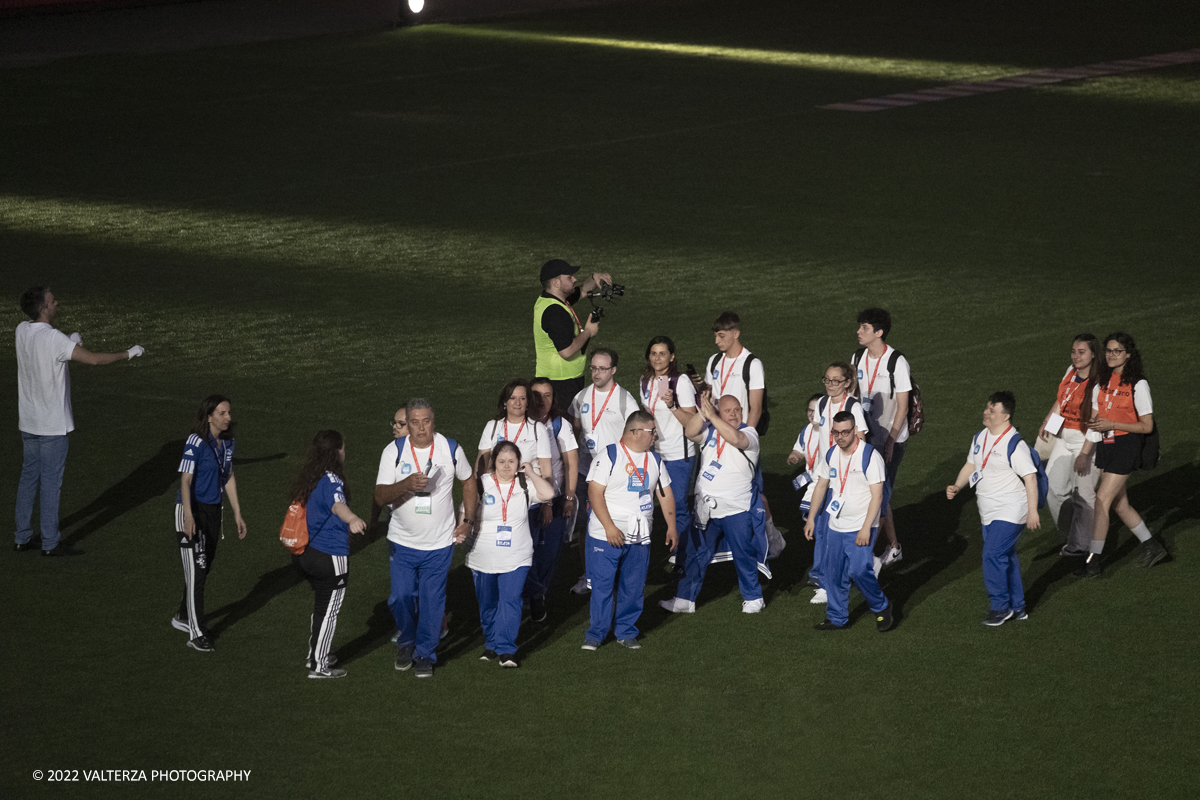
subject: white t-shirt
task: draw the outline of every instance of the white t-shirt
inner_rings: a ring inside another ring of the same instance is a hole
[[[414,448],[409,437],[405,437],[405,444],[398,463],[396,441],[391,442],[383,451],[375,485],[392,485],[419,471],[430,476],[430,482],[426,492],[429,496],[416,495],[408,498],[391,512],[387,539],[403,546],[418,550],[436,550],[452,545],[456,518],[452,492],[455,477],[464,481],[472,477],[472,465],[459,444],[453,459],[446,437],[436,433],[432,446]]]
[[[628,415],[639,409],[632,395],[614,382],[606,393],[596,390],[594,385],[586,387],[575,396],[570,407],[570,414],[580,421],[578,472],[583,475],[588,474],[592,458],[609,444],[619,441],[624,431],[624,426]]]
[[[705,437],[700,454],[700,472],[696,482],[696,492],[699,497],[698,502],[706,502],[706,498],[713,498],[716,504],[711,511],[711,518],[722,518],[750,510],[753,493],[753,483],[755,468],[760,456],[760,446],[758,432],[744,423],[739,427],[749,440],[747,447],[742,452],[719,437],[714,427],[706,422],[704,431]],[[722,447],[718,457],[718,446]]]
[[[598,483],[605,486],[605,501],[613,522],[624,535],[626,544],[649,544],[653,513],[653,486],[670,487],[669,472],[660,468],[658,455],[652,452],[636,453],[631,450],[628,456],[618,441],[615,464],[609,459],[607,447],[603,448],[592,461],[588,477],[588,483]],[[607,539],[603,526],[592,512],[589,516],[588,532],[590,537],[603,540]]]
[[[855,429],[869,435],[869,428],[864,415],[861,403],[847,392],[839,403],[832,403],[828,397],[822,399],[818,411],[818,418],[816,423],[820,431],[820,452],[826,452],[834,443],[832,439],[832,431],[833,417],[842,410],[848,411],[854,416]],[[821,406],[826,410],[821,415]]]
[[[551,453],[551,470],[553,478],[551,482],[555,490],[556,496],[564,495],[567,478],[564,464],[563,453],[578,450],[570,420],[565,417],[558,417],[559,430],[556,436],[553,432],[554,420],[544,424],[547,430]]]
[[[671,461],[686,459],[691,453],[690,442],[685,438],[683,425],[677,419],[672,411],[661,398],[663,393],[669,390],[668,378],[659,379],[655,377],[650,379],[645,387],[639,379],[639,393],[641,404],[654,415],[659,435],[655,445],[656,450],[664,460]],[[678,406],[684,408],[696,408],[695,390],[687,376],[681,374],[676,382],[675,401]]]
[[[532,486],[528,484],[528,497],[517,479],[500,485],[492,472],[480,477],[483,492],[479,500],[482,510],[481,523],[465,559],[466,566],[473,571],[495,574],[507,573],[524,566],[532,566],[533,545],[529,524],[529,501],[537,498]],[[501,532],[502,527],[512,528]]]
[[[37,435],[65,435],[74,429],[70,392],[70,377],[68,365],[76,345],[69,337],[48,323],[25,321],[16,326],[15,338],[18,372],[18,411],[20,431]]]
[[[817,479],[814,474],[816,462],[828,448],[822,449],[819,426],[815,423],[811,423],[802,430],[795,443],[793,449],[801,454],[803,458],[804,471],[811,479],[804,491],[802,502],[811,502]]]
[[[750,411],[748,390],[765,389],[765,374],[762,359],[754,358],[750,368],[750,383],[748,387],[743,379],[744,361],[752,356],[750,351],[744,347],[736,358],[731,359],[723,355],[719,358],[710,357],[708,371],[705,375],[705,380],[712,388],[715,405],[723,395],[732,395],[738,398],[743,410],[743,422],[748,421]]]
[[[1022,441],[1013,453],[1011,468],[1007,457],[1010,440],[1020,434],[1013,428],[997,439],[984,429],[973,438],[967,460],[974,465],[981,476],[975,487],[978,507],[983,526],[998,520],[1020,524],[1027,522],[1028,503],[1023,477],[1036,472],[1028,444]]]
[[[886,479],[884,462],[878,450],[873,449],[865,475],[862,469],[865,443],[858,441],[851,455],[845,456],[839,448],[834,448],[828,459],[824,456],[818,457],[815,468],[816,479],[827,478],[833,493],[828,509],[830,529],[839,532],[856,532],[862,530],[871,499],[870,485],[883,483]],[[873,529],[879,525],[879,511],[870,525]]]
[[[901,355],[897,361],[894,374],[895,392],[892,391],[892,379],[888,373],[888,363],[894,349],[887,345],[880,359],[872,359],[865,350],[856,368],[860,394],[869,428],[868,441],[876,447],[883,448],[894,421],[897,405],[895,394],[912,391],[910,366],[905,356]],[[909,434],[906,416],[895,442],[900,443],[907,441]]]
[[[1141,379],[1134,385],[1133,394],[1134,408],[1139,417],[1153,414],[1153,405],[1149,385],[1145,379]],[[1099,401],[1101,386],[1098,384],[1093,387],[1092,400],[1092,413],[1104,416],[1099,407]],[[1089,430],[1086,435],[1086,439],[1095,442],[1099,442],[1105,439],[1105,433]]]
[[[520,459],[522,463],[532,462],[538,474],[541,474],[538,459],[542,458],[551,459],[551,436],[543,423],[527,419],[521,423],[513,424],[505,420],[492,420],[484,427],[478,447],[481,451],[490,451],[499,442],[507,440],[516,444],[521,454]]]

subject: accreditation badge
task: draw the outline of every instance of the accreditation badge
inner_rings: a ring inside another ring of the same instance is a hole
[[[414,512],[418,514],[430,515],[432,512],[432,499],[430,493],[416,493],[413,499],[414,507]]]

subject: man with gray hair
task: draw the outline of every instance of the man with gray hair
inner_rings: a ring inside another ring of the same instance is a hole
[[[18,371],[18,413],[24,453],[23,465],[16,500],[16,528],[14,550],[25,551],[33,548],[32,513],[35,495],[40,494],[41,549],[44,556],[73,555],[77,552],[61,542],[59,527],[59,500],[68,446],[68,434],[74,429],[68,362],[75,361],[98,366],[135,358],[145,351],[140,345],[117,353],[93,353],[83,348],[81,335],[77,332],[68,336],[52,326],[58,314],[58,302],[47,286],[36,286],[23,293],[20,300],[21,308],[31,319],[17,325],[15,336]]]
[[[416,397],[406,405],[408,432],[384,448],[377,475],[374,501],[382,506],[393,504],[387,535],[390,556],[391,588],[389,603],[398,630],[395,669],[405,671],[415,666],[417,678],[432,677],[446,599],[446,586],[455,543],[463,542],[470,531],[478,497],[472,466],[458,442],[435,432],[433,409],[426,399]],[[455,477],[463,484],[464,521],[457,525],[452,492]]]

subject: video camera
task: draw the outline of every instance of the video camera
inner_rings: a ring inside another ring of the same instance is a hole
[[[601,283],[597,288],[590,291],[586,295],[591,302],[593,307],[591,314],[591,318],[597,321],[604,316],[604,309],[598,301],[615,302],[615,298],[624,296],[625,286],[620,284],[612,283]]]

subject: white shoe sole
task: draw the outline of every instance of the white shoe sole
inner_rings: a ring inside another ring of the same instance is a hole
[[[191,633],[189,626],[183,622],[173,617],[171,620],[171,624],[173,628],[182,632],[187,633]]]
[[[810,600],[810,604],[827,604],[827,592],[824,590],[818,590]]]

